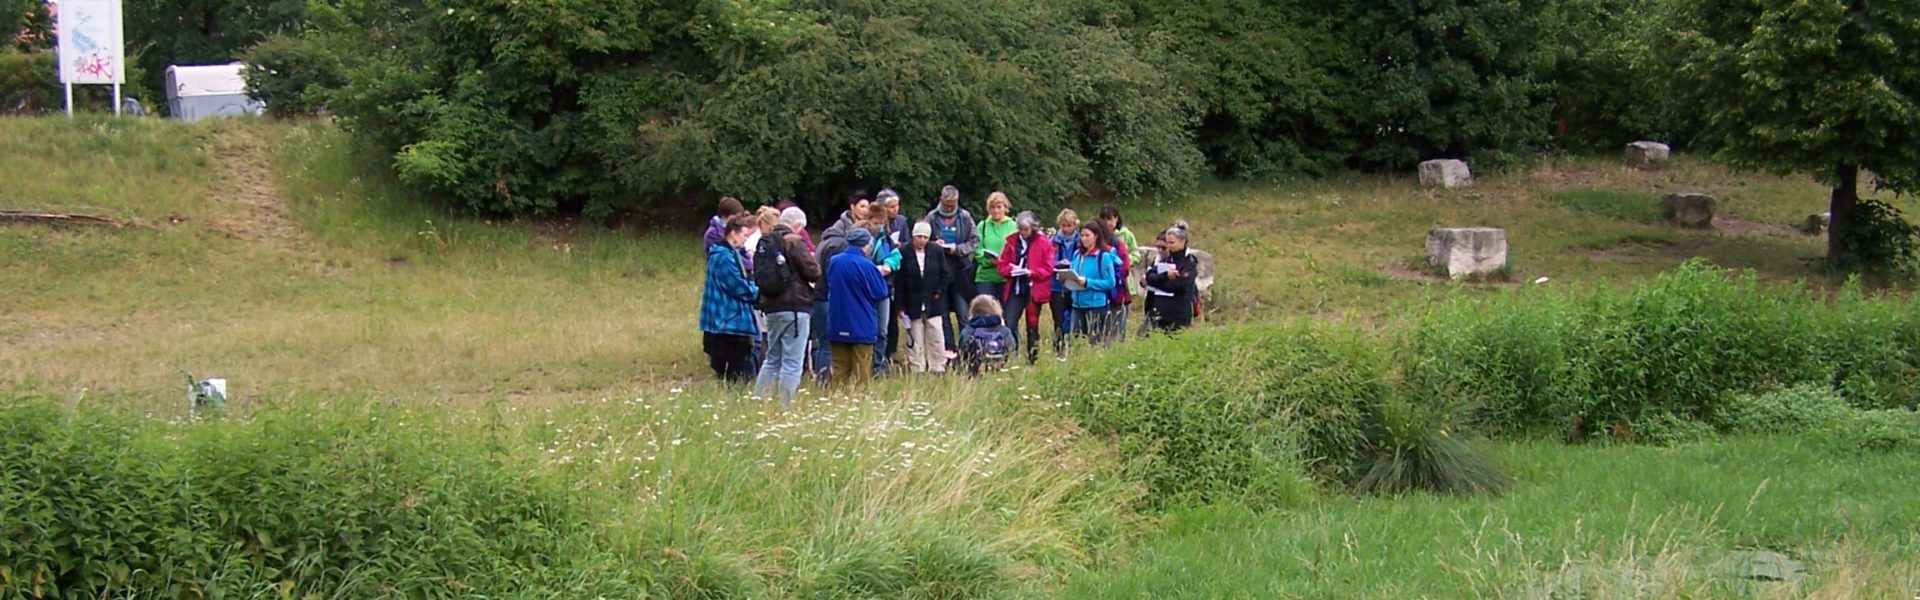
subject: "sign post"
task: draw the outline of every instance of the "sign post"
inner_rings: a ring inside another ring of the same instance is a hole
[[[120,112],[120,88],[125,78],[125,57],[123,39],[121,0],[62,0],[58,14],[58,62],[61,80],[65,89],[66,112],[70,119],[73,109],[72,86],[76,84],[98,84],[113,86],[113,111],[117,116]]]

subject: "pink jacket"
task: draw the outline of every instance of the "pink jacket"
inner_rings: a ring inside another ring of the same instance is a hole
[[[1037,304],[1049,302],[1052,290],[1055,254],[1051,241],[1044,235],[1036,232],[1031,238],[1025,267],[1030,271],[1029,280],[1032,285],[1032,301]],[[1008,237],[999,259],[997,269],[1002,276],[1008,279],[1008,288],[1003,294],[1010,293],[1020,234],[1016,232]]]

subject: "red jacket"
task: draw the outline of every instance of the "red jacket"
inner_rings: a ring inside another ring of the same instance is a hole
[[[1030,272],[1029,277],[1032,287],[1032,301],[1037,304],[1049,302],[1052,290],[1055,255],[1055,251],[1048,237],[1036,231],[1031,237],[1025,266]],[[1010,294],[1020,234],[1016,232],[1008,237],[999,259],[997,269],[1002,276],[1008,279],[1007,288],[1002,294]]]

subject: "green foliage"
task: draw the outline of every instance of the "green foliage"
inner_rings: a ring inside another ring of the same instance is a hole
[[[52,43],[48,3],[44,0],[0,0],[0,52],[12,51],[31,52],[50,48]]]
[[[0,115],[43,114],[63,111],[64,98],[56,63],[56,53],[50,50],[22,53],[0,50]],[[112,89],[108,86],[73,86],[74,109],[78,112],[112,112]],[[138,77],[143,73],[136,66],[128,69],[129,80]]]
[[[396,410],[270,411],[250,422],[206,422],[155,427],[105,415],[63,413],[44,400],[0,400],[0,458],[9,466],[0,478],[0,505],[10,517],[0,527],[0,587],[9,596],[101,596],[214,597],[270,591],[288,598],[314,593],[354,596],[465,597],[487,594],[521,598],[631,596],[647,589],[621,557],[598,538],[588,514],[590,499],[560,479],[521,468],[473,443],[456,442],[428,419]]]
[[[324,107],[327,90],[340,88],[345,83],[341,75],[342,61],[333,48],[320,39],[283,34],[276,34],[248,48],[242,58],[249,68],[245,71],[249,96],[264,103],[271,115],[282,117],[314,114]]]
[[[1498,431],[1554,430],[1574,437],[1607,436],[1629,439],[1688,437],[1670,418],[1712,421],[1727,395],[1802,383],[1832,386],[1858,407],[1913,407],[1917,399],[1911,387],[1920,358],[1907,348],[1920,326],[1920,304],[1867,298],[1852,289],[1830,303],[1798,288],[1761,287],[1752,275],[1736,276],[1696,261],[1631,291],[1598,290],[1581,298],[1529,290],[1491,299],[1455,298],[1426,317],[1413,337],[1419,376],[1461,391],[1487,407],[1487,426]],[[1641,434],[1635,427],[1653,428],[1659,433]]]
[[[1092,434],[1114,437],[1133,477],[1147,484],[1152,504],[1163,506],[1235,499],[1262,505],[1299,504],[1308,494],[1303,467],[1326,479],[1338,478],[1351,466],[1353,450],[1363,443],[1365,410],[1386,392],[1387,358],[1367,339],[1331,328],[1296,326],[1194,331],[1175,337],[1150,338],[1102,353],[1077,356],[1075,366],[1045,371],[1040,381],[1042,396],[1068,401]]]
[[[1625,143],[1638,140],[1655,140],[1687,146],[1701,134],[1702,121],[1671,73],[1680,66],[1677,54],[1666,50],[1674,45],[1670,13],[1679,3],[1668,0],[1556,0],[1549,11],[1544,43],[1551,59],[1542,76],[1551,83],[1555,144],[1565,148],[1618,152]]]
[[[1840,242],[1841,250],[1834,263],[1836,268],[1846,271],[1898,277],[1911,277],[1920,266],[1920,228],[1907,220],[1899,209],[1885,202],[1873,199],[1859,199],[1853,210],[1849,232]]]
[[[1430,389],[1417,393],[1404,390],[1384,398],[1370,410],[1368,442],[1359,449],[1353,488],[1368,493],[1397,494],[1419,491],[1459,494],[1497,493],[1510,488],[1512,481],[1501,467],[1463,437],[1471,431],[1473,410],[1449,391]]]
[[[1761,394],[1740,395],[1729,400],[1725,414],[1715,417],[1713,425],[1720,430],[1733,433],[1806,435],[1847,449],[1879,452],[1920,450],[1920,415],[1911,409],[1862,409],[1851,405],[1838,393],[1830,388],[1817,385],[1799,385]]]
[[[1364,167],[1404,170],[1421,161],[1439,157],[1471,158],[1476,164],[1494,167],[1522,164],[1547,141],[1548,88],[1540,74],[1548,62],[1546,16],[1553,4],[1545,0],[1395,0],[1369,3],[1323,2],[1345,44],[1362,55],[1343,74],[1355,91],[1347,100],[1356,106],[1358,120],[1353,134],[1361,139],[1355,160]]]

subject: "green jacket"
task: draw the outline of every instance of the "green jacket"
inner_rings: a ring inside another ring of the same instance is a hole
[[[976,283],[1004,283],[1005,279],[999,273],[997,267],[997,255],[1004,249],[1007,238],[1018,231],[1018,225],[1012,218],[996,223],[989,218],[979,221],[976,229],[979,240],[979,245],[974,255],[977,266],[975,279]]]

